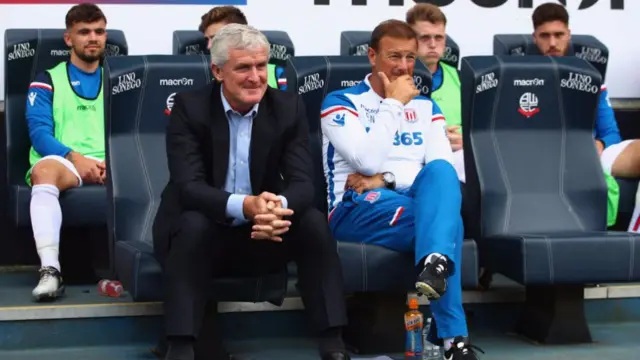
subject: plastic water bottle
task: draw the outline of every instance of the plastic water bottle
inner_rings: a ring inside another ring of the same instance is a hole
[[[409,298],[409,310],[405,313],[404,318],[406,334],[405,352],[404,359],[407,360],[423,360],[423,340],[422,336],[423,320],[423,314],[418,310],[419,304],[417,298]]]
[[[443,353],[441,347],[440,347],[429,342],[428,337],[430,330],[432,322],[432,317],[426,319],[426,323],[423,330],[422,334],[424,347],[422,360],[443,360]]]
[[[118,281],[114,281],[106,279],[102,279],[98,284],[98,293],[103,296],[114,297],[120,297],[123,291],[123,285]]]

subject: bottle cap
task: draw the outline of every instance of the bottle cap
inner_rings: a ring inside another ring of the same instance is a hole
[[[409,301],[409,308],[412,309],[418,309],[419,307],[419,303],[417,298],[410,298]]]

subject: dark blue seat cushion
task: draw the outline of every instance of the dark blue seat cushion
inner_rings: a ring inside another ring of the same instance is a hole
[[[59,198],[64,222],[64,226],[83,227],[88,227],[94,225],[104,225],[107,221],[107,213],[108,212],[106,187],[98,185],[86,185],[80,188],[74,188],[62,193]],[[9,195],[10,211],[16,211],[9,216],[18,226],[30,226],[30,221],[29,210],[31,194],[31,187],[24,185],[12,185]]]
[[[490,263],[492,270],[505,274],[522,284],[535,285],[575,284],[611,282],[630,282],[640,280],[640,269],[637,265],[637,260],[640,255],[640,236],[625,232],[589,232],[580,231],[562,233],[556,232],[497,235],[485,240],[479,240],[480,247]]]
[[[416,270],[414,263],[414,255],[409,253],[400,253],[381,246],[339,242],[338,247],[343,269],[346,291],[350,293],[357,292],[406,292],[415,290]],[[472,240],[463,241],[462,282],[463,288],[476,289],[478,285],[478,256],[476,243]]]
[[[117,241],[115,245],[115,264],[119,278],[134,300],[139,302],[148,301],[159,301],[163,300],[162,272],[161,268],[153,253],[153,249],[149,243],[138,241]],[[270,302],[276,305],[281,305],[286,293],[288,279],[287,274],[283,272],[256,277],[242,277],[222,278],[214,280],[210,289],[212,296],[215,295],[217,301]]]
[[[29,85],[37,73],[44,71],[68,59],[70,50],[63,41],[64,29],[8,29],[5,34],[5,50],[8,58],[5,64],[5,118],[7,158],[7,172],[9,199],[8,210],[10,221],[17,226],[30,226],[29,206],[31,189],[25,182],[25,175],[29,167],[28,154],[31,145],[25,115],[26,98]],[[71,191],[66,195],[61,196],[64,226],[104,225],[106,220],[107,197],[104,187],[82,187]],[[105,50],[105,56],[119,56],[128,54],[128,48],[123,31],[110,29]]]

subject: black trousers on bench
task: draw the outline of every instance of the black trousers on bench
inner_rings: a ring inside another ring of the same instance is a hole
[[[154,233],[154,244],[156,249],[166,249],[166,253],[160,252],[160,260],[163,265],[165,296],[164,303],[166,336],[192,336],[197,338],[203,323],[205,308],[210,295],[212,279],[223,276],[251,276],[284,270],[288,261],[294,261],[297,265],[301,297],[309,314],[314,330],[320,332],[330,327],[340,327],[346,325],[347,320],[343,290],[343,279],[336,243],[332,236],[324,215],[316,209],[310,209],[302,214],[294,214],[289,232],[284,235],[281,243],[264,240],[254,240],[250,238],[251,224],[233,227],[214,223],[200,212],[186,211],[169,226],[157,226]],[[169,234],[156,233],[161,228],[170,229]]]

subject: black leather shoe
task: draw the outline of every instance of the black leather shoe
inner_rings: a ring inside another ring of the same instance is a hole
[[[322,360],[351,360],[350,356],[345,352],[330,352],[322,355]]]
[[[167,353],[164,360],[195,360],[195,355],[193,345],[194,341],[169,341]]]

